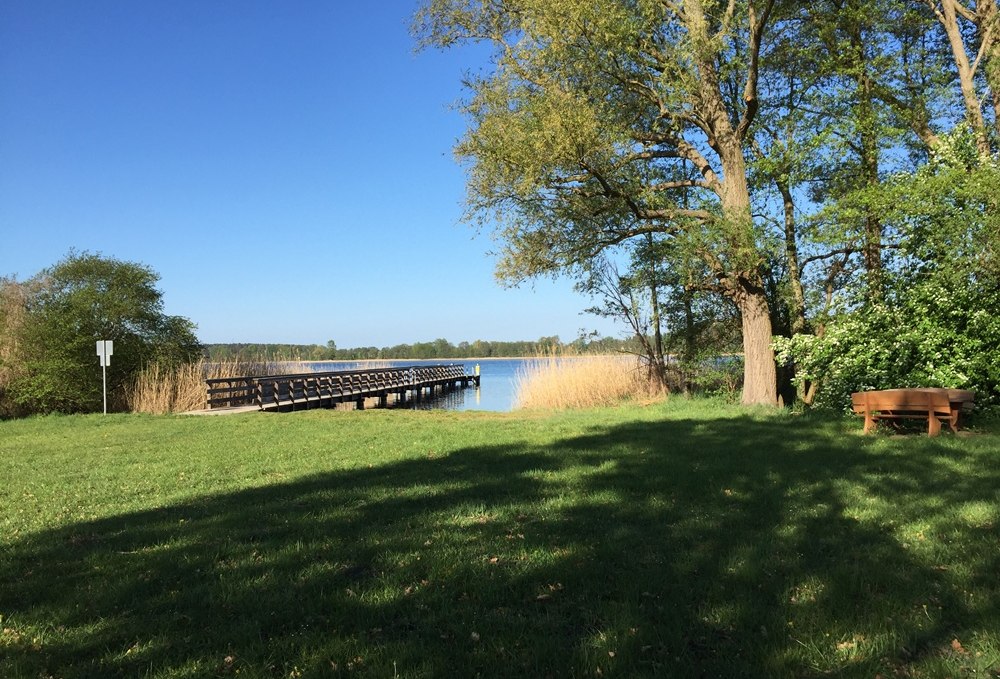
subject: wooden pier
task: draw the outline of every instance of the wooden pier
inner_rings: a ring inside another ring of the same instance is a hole
[[[319,372],[273,376],[217,378],[207,380],[207,406],[208,410],[256,407],[264,411],[287,411],[311,408],[331,408],[344,403],[353,403],[357,409],[364,409],[368,401],[373,400],[376,407],[384,407],[409,401],[419,401],[445,391],[480,384],[480,375],[466,374],[462,364],[406,366],[345,371]]]

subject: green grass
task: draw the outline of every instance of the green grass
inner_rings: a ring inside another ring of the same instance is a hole
[[[677,399],[663,405],[536,415],[390,411],[254,414],[226,417],[86,416],[0,422],[0,677],[369,677],[906,676],[1000,676],[1000,435],[995,429],[966,436],[862,436],[860,420],[829,421]]]

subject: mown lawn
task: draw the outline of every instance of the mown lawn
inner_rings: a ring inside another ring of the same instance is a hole
[[[375,677],[1000,676],[1000,432],[995,427],[963,436],[860,436],[860,420],[831,421],[676,399],[666,404],[546,415],[379,411],[209,417],[96,416],[39,418],[0,424],[0,677]]]

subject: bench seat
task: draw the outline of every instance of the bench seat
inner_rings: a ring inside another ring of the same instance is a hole
[[[909,388],[859,392],[852,394],[852,406],[855,413],[865,417],[864,432],[869,433],[874,430],[876,422],[880,420],[928,419],[928,436],[936,436],[940,433],[941,421],[947,422],[952,431],[957,432],[960,411],[971,409],[974,394],[970,391],[953,389],[927,388]]]

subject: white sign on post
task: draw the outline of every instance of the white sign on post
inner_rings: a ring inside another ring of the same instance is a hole
[[[110,362],[113,351],[113,340],[97,340],[96,345],[97,355],[99,356],[102,369],[103,383],[103,398],[104,414],[107,414],[106,379],[106,369]]]
[[[110,364],[110,358],[113,353],[113,340],[98,340],[96,344],[97,354],[100,358],[101,364],[102,367]]]

